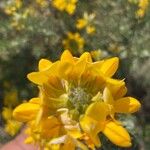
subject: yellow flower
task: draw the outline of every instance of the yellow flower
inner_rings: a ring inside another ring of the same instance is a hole
[[[76,26],[78,29],[82,29],[83,28],[87,25],[88,21],[83,18],[82,19],[78,19],[76,25]]]
[[[129,97],[125,97],[121,98],[126,92],[124,89],[122,93],[119,97],[119,100],[118,98],[114,99],[114,97],[119,96],[115,94],[118,93],[122,87],[122,89],[123,89],[124,83],[122,83],[122,86],[121,85],[119,89],[117,85],[118,90],[116,91],[116,87],[114,93],[114,88],[113,90],[112,88],[114,96],[107,87],[104,89],[103,96],[94,103],[92,104],[88,107],[84,116],[80,121],[81,126],[85,132],[93,138],[93,144],[96,140],[95,145],[99,147],[100,143],[97,139],[99,138],[97,136],[100,131],[104,133],[110,140],[113,143],[119,146],[123,147],[127,147],[131,146],[131,141],[130,137],[128,133],[120,124],[115,121],[114,120],[113,122],[115,113],[133,113],[137,111],[140,107],[140,103],[135,98]],[[112,117],[112,121],[111,119],[107,121],[106,120],[106,115],[108,118],[108,116]],[[103,111],[103,115],[102,113]]]
[[[78,0],[53,0],[52,3],[52,5],[56,8],[61,11],[65,11],[70,15],[71,15],[75,12],[76,6],[76,2],[77,4]]]
[[[112,52],[117,53],[121,51],[121,46],[117,43],[110,43],[108,49]]]
[[[145,14],[149,4],[149,0],[139,0],[138,8],[139,6],[139,8],[136,13],[137,17],[142,17],[140,18],[144,17]]]
[[[9,135],[13,136],[17,134],[20,129],[22,125],[23,124],[13,119],[12,115],[13,109],[8,107],[4,107],[2,112],[2,116],[5,121],[5,126],[4,127],[5,133],[6,131]]]
[[[18,91],[15,89],[11,89],[13,90],[5,91],[4,94],[4,104],[5,106],[9,106],[13,107],[17,105],[18,105],[19,101],[18,100]]]
[[[95,28],[94,26],[87,26],[86,31],[89,35],[90,34],[94,33],[96,29]]]
[[[84,44],[85,43],[84,38],[83,39],[79,33],[74,33],[68,32],[67,37],[67,38],[63,40],[63,44],[65,49],[69,49],[71,51],[75,54],[82,53],[83,52]]]
[[[11,108],[5,107],[4,106],[2,113],[2,117],[6,120],[8,120],[12,118],[12,114],[13,110]]]
[[[89,34],[93,34],[95,31],[96,30],[94,24],[93,26],[94,22],[93,24],[94,21],[93,21],[95,17],[95,14],[91,13],[93,14],[90,14],[84,13],[83,18],[78,19],[76,24],[76,28],[81,30],[81,29],[85,28],[87,33]]]
[[[131,146],[131,140],[127,131],[115,119],[115,113],[132,113],[138,110],[141,104],[136,99],[129,97],[123,97],[126,93],[127,89],[123,80],[117,80],[111,78],[117,70],[119,61],[117,57],[95,62],[93,62],[90,53],[86,52],[82,54],[79,58],[75,57],[66,49],[61,56],[60,60],[54,62],[44,59],[40,60],[38,67],[39,71],[28,74],[28,79],[37,84],[40,90],[39,97],[33,98],[28,102],[20,105],[14,110],[13,115],[18,121],[27,122],[30,130],[29,137],[26,141],[28,143],[32,142],[38,144],[41,148],[50,149],[62,149],[67,150],[68,148],[74,150],[78,147],[84,150],[88,147],[94,149],[101,146],[101,143],[98,134],[102,132],[115,144],[124,147]]]
[[[19,131],[22,125],[23,124],[15,120],[8,120],[5,125],[4,131],[5,130],[9,135],[13,136],[16,135]]]
[[[8,4],[5,8],[5,10],[4,10],[6,14],[10,15],[14,15],[12,14],[16,13],[16,11],[22,7],[22,0],[15,0],[10,3],[8,3]]]
[[[90,52],[91,55],[94,60],[96,61],[100,60],[100,59],[102,56],[102,52],[99,48],[98,50],[94,50]]]

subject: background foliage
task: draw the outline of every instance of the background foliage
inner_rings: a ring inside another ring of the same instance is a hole
[[[34,70],[35,69],[40,58],[48,58],[55,61],[66,47],[76,56],[80,55],[82,52],[87,51],[91,52],[93,59],[97,60],[114,56],[118,56],[120,60],[119,74],[115,75],[121,79],[126,78],[127,85],[129,89],[128,93],[141,100],[142,106],[143,106],[141,110],[137,115],[138,119],[129,116],[124,123],[129,125],[130,130],[134,129],[138,131],[138,135],[132,133],[136,138],[139,149],[149,149],[148,144],[150,133],[149,115],[150,111],[150,92],[149,94],[150,86],[150,23],[150,9],[149,0],[104,0],[106,1],[98,0],[77,0],[69,10],[63,10],[53,4],[53,0],[1,0],[0,3],[0,97],[1,101],[0,106],[0,110],[2,113],[4,107],[13,108],[11,104],[12,99],[17,99],[17,101],[27,100],[31,97],[37,94],[37,92],[33,85],[26,79],[26,74]],[[4,125],[7,121],[1,117],[1,131],[3,135],[0,139],[3,143],[6,136],[8,140],[8,135],[3,131]],[[13,90],[17,90],[17,96],[12,98],[8,97]],[[83,21],[88,21],[88,24],[84,26]],[[10,99],[10,103],[5,103],[6,99]],[[71,36],[67,35],[71,33],[73,34]],[[76,25],[80,22],[80,25]]]

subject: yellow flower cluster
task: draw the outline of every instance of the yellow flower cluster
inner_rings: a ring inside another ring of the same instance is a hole
[[[29,10],[22,11],[24,12],[19,12],[23,5],[23,1],[21,0],[12,0],[14,1],[10,1],[12,2],[7,4],[6,5],[4,9],[4,12],[8,15],[12,17],[11,20],[11,21],[10,25],[17,30],[20,30],[24,28],[24,25],[22,21],[27,17],[29,12],[27,11]]]
[[[95,31],[95,27],[93,25],[93,21],[95,17],[95,14],[90,14],[84,13],[83,18],[78,19],[76,25],[77,29],[81,29],[85,28],[87,33],[89,34],[93,34]]]
[[[77,32],[76,33],[68,32],[67,34],[67,38],[63,40],[63,44],[65,49],[70,49],[68,50],[72,51],[73,54],[77,54],[80,53],[80,55],[83,51],[85,41],[84,38],[82,38],[80,34]]]
[[[138,3],[139,8],[136,13],[137,16],[139,17],[143,17],[144,16],[146,11],[149,4],[149,0],[139,0],[139,5]]]
[[[25,22],[27,18],[27,17],[32,16],[37,16],[38,12],[39,14],[40,8],[43,9],[48,8],[48,7],[50,3],[49,1],[45,0],[36,0],[28,4],[27,5],[24,1],[20,0],[10,0],[10,2],[9,3],[5,3],[4,8],[4,12],[9,16],[10,16],[11,21],[10,24],[14,29],[19,30],[24,29],[25,27]]]
[[[71,15],[75,12],[76,8],[76,3],[77,5],[78,0],[52,0],[52,5],[60,11],[65,11],[70,15]]]
[[[16,90],[11,90],[13,91],[5,92],[4,101],[4,103],[5,107],[3,107],[2,114],[2,116],[6,123],[5,124],[4,130],[10,135],[13,136],[17,134],[20,129],[22,125],[23,124],[13,119],[15,118],[12,117],[13,109],[13,108],[17,106],[18,104],[18,95]]]
[[[115,73],[118,67],[119,59],[116,57],[104,60],[93,62],[90,53],[86,52],[82,54],[79,58],[75,57],[66,49],[61,56],[60,60],[53,62],[46,59],[40,59],[38,67],[40,71],[29,73],[27,76],[29,80],[38,85],[39,89],[39,96],[30,100],[30,101],[17,106],[12,115],[19,121],[28,123],[27,134],[30,136],[26,139],[26,143],[30,143],[39,144],[40,149],[51,150],[74,150],[78,148],[85,150],[89,149],[93,150],[101,146],[99,134],[103,134],[113,143],[122,147],[131,147],[131,139],[129,134],[123,126],[121,122],[117,120],[117,114],[123,113],[124,114],[133,113],[140,109],[140,105],[139,101],[132,97],[124,97],[127,91],[124,80],[113,79],[112,77]]]
[[[21,8],[22,6],[22,0],[16,0],[12,1],[11,3],[8,3],[10,4],[6,6],[5,11],[6,14],[11,15],[15,14],[17,10]]]

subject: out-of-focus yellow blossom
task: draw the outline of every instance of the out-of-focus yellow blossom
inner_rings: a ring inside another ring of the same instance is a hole
[[[95,16],[95,14],[94,13],[90,14],[84,13],[83,18],[78,19],[76,25],[77,29],[81,29],[85,28],[87,33],[89,34],[93,34],[95,31],[96,30],[94,25],[93,24],[95,23],[93,23]]]
[[[149,4],[149,0],[139,0],[138,8],[139,6],[139,8],[136,13],[137,17],[144,17],[145,14],[148,6]]]
[[[12,109],[7,107],[3,107],[2,115],[3,119],[8,120],[12,118],[12,114],[13,110]]]
[[[24,22],[25,18],[26,20],[29,15],[33,15],[34,12],[32,12],[34,11],[29,8],[27,8],[25,9],[21,12],[17,13],[17,12],[12,15],[12,19],[11,24],[12,27],[18,30],[24,29],[25,27]]]
[[[74,13],[76,9],[76,7],[78,0],[52,0],[52,5],[56,8],[61,11],[65,11],[70,15],[74,14]]]
[[[87,26],[86,31],[88,34],[93,34],[95,31],[96,30],[94,26]]]
[[[90,53],[86,52],[82,54],[79,58],[75,57],[66,49],[61,56],[60,60],[53,62],[42,58],[39,62],[39,71],[28,74],[28,79],[37,84],[40,90],[39,97],[33,98],[29,101],[20,105],[14,110],[13,115],[18,121],[27,122],[29,126],[28,129],[28,133],[29,137],[26,139],[26,143],[32,143],[37,144],[42,148],[48,150],[65,150],[69,149],[74,150],[78,147],[79,148],[85,150],[89,148],[94,149],[101,146],[101,142],[98,135],[102,133],[106,135],[111,142],[122,147],[127,147],[131,146],[131,139],[127,131],[122,127],[120,122],[116,120],[116,113],[132,113],[136,111],[140,108],[140,104],[136,99],[129,97],[123,97],[127,91],[123,80],[117,80],[112,78],[118,67],[119,62],[117,57],[95,62],[93,62]]]
[[[4,84],[4,88],[6,88],[6,91],[4,93],[4,106],[2,112],[2,118],[3,118],[5,122],[4,129],[9,135],[13,136],[18,133],[18,132],[22,125],[23,124],[13,119],[12,115],[14,107],[15,107],[19,104],[18,97],[18,91],[14,88],[10,87],[12,86],[8,83],[6,81]],[[13,89],[9,90],[11,88]]]
[[[15,13],[16,11],[22,7],[22,0],[16,0],[12,1],[12,3],[8,3],[10,4],[6,6],[5,9],[5,13],[9,15],[11,15]]]
[[[13,107],[19,104],[18,95],[18,91],[15,89],[13,89],[9,91],[5,91],[4,94],[4,105],[7,106]]]
[[[81,36],[79,33],[74,33],[68,32],[67,34],[67,38],[63,40],[63,44],[65,49],[69,49],[69,50],[73,52],[71,53],[78,54],[80,53],[80,55],[83,51],[84,46],[85,42],[84,38],[82,37]]]
[[[122,47],[117,43],[110,43],[108,49],[109,50],[114,53],[119,53],[120,52]]]
[[[5,125],[5,126],[4,130],[10,135],[12,136],[16,135],[19,131],[22,125],[22,123],[15,120],[8,120]]]
[[[11,26],[17,30],[18,30],[24,29],[25,25],[24,27],[24,23],[23,25],[20,21],[16,20],[14,20],[11,22]]]
[[[91,55],[94,60],[96,61],[100,60],[100,59],[102,56],[102,52],[99,48],[99,50],[94,50],[90,52]]]
[[[5,121],[5,128],[4,126],[5,133],[6,131],[9,135],[13,136],[17,134],[20,129],[22,125],[22,123],[17,121],[12,118],[12,114],[13,110],[12,108],[4,107],[2,112],[2,116]]]
[[[16,0],[12,1],[10,3],[6,3],[6,6],[4,7],[4,11],[8,16],[9,14],[11,21],[10,19],[10,23],[11,27],[12,27],[17,30],[21,30],[25,28],[25,23],[24,25],[25,18],[26,20],[28,16],[31,15],[33,16],[33,12],[35,12],[35,9],[33,7],[29,6],[25,8],[21,7],[25,4],[24,3],[22,0]],[[41,3],[43,2],[40,3],[40,0],[39,3],[42,5]]]

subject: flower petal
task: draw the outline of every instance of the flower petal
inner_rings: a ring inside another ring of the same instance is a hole
[[[113,76],[118,68],[119,60],[117,57],[113,57],[115,58],[108,59],[104,61],[100,69],[102,73],[103,73],[107,76],[109,77]]]
[[[37,72],[33,72],[28,74],[27,77],[29,80],[36,84],[37,84],[41,85],[47,81],[48,81],[49,77],[49,76],[58,74],[58,72],[57,68],[58,68],[59,61],[58,61],[54,63],[53,63],[48,70]]]
[[[38,97],[34,98],[33,98],[29,100],[29,103],[38,104],[40,104],[41,99]]]
[[[39,62],[38,66],[39,70],[39,71],[43,71],[49,69],[52,64],[52,62],[46,59],[41,59]]]
[[[80,56],[79,61],[82,60],[88,62],[90,62],[91,64],[92,60],[91,56],[89,52],[85,52]]]
[[[48,80],[48,76],[46,76],[45,72],[31,72],[33,73],[29,73],[27,76],[27,78],[31,81],[36,84],[42,85],[44,83]]]
[[[46,138],[53,138],[58,136],[60,131],[61,125],[59,121],[56,117],[52,116],[49,116],[51,117],[41,120],[41,125],[42,131],[41,129],[42,133],[41,131],[42,136],[44,136]]]
[[[123,80],[119,81],[118,80],[116,81],[112,80],[114,81],[110,80],[112,81],[109,80],[109,83],[108,81],[106,86],[110,89],[111,89],[111,92],[113,96],[114,100],[118,99],[122,97],[127,93],[127,89],[125,85],[125,82]]]
[[[66,61],[72,63],[74,63],[74,59],[72,55],[69,50],[65,50],[62,54],[61,57],[61,61]]]
[[[68,76],[71,72],[73,68],[73,64],[67,61],[61,61],[59,65],[58,74],[59,72],[59,77],[61,78],[68,79]]]
[[[112,121],[111,121],[107,123],[106,123],[105,127],[103,131],[104,135],[113,143],[119,146],[124,147],[130,147],[131,145],[131,139],[129,134],[121,125],[116,123]]]
[[[103,102],[95,102],[91,104],[87,109],[85,114],[93,119],[97,121],[104,121],[105,120],[107,115],[108,115],[109,111],[108,105]]]
[[[95,120],[85,115],[85,116],[80,119],[80,124],[83,131],[88,134],[89,138],[91,139],[92,143],[98,147],[100,147],[101,143],[100,142],[100,138],[99,140],[98,134],[101,130],[102,132],[102,126],[99,125],[98,127],[98,122]]]
[[[113,97],[110,91],[106,86],[103,92],[103,96],[104,102],[105,102],[109,104],[113,105],[114,101]]]
[[[126,97],[119,99],[115,101],[114,108],[115,108],[115,112],[122,113],[133,113],[137,111],[138,111],[141,106],[140,102],[134,98],[132,97]]]
[[[39,104],[29,103],[24,103],[15,108],[15,110],[13,112],[13,117],[17,120],[23,122],[29,121],[35,118],[40,108],[40,105]]]

